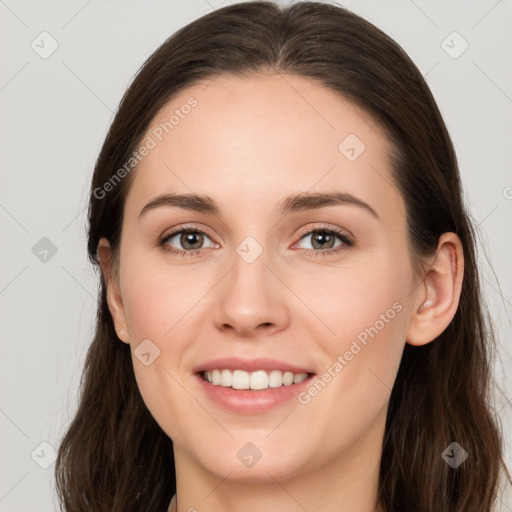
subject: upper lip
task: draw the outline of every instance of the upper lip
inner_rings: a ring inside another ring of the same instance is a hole
[[[205,371],[210,371],[216,369],[227,369],[234,370],[238,369],[250,372],[261,370],[269,371],[276,370],[289,371],[293,373],[315,373],[310,370],[287,362],[269,358],[242,359],[235,357],[230,357],[211,360],[193,368],[193,373],[199,373]]]

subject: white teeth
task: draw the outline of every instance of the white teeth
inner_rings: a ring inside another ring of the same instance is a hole
[[[232,386],[233,382],[233,377],[232,373],[228,370],[222,370],[220,376],[220,385],[225,386],[223,387],[228,387]]]
[[[255,390],[267,389],[269,386],[269,378],[268,374],[264,371],[257,371],[251,373],[249,379],[249,388]]]
[[[278,370],[274,370],[270,372],[269,377],[269,387],[273,388],[282,386],[283,385],[282,378],[282,372]]]
[[[245,390],[249,389],[254,390],[261,390],[283,386],[288,386],[303,382],[308,377],[308,373],[299,373],[295,374],[289,371],[283,372],[279,370],[274,370],[267,372],[263,370],[259,370],[254,372],[248,372],[241,370],[216,369],[203,372],[203,378],[214,385],[219,385],[225,387],[231,387],[234,389]]]
[[[283,378],[283,385],[287,386],[293,384],[294,378],[294,376],[292,372],[287,371],[287,372],[284,373]]]
[[[231,387],[235,389],[250,389],[250,373],[240,370],[234,370],[232,374],[232,383]],[[231,373],[230,370],[223,370],[223,373],[227,372]],[[222,386],[222,380],[221,383]]]

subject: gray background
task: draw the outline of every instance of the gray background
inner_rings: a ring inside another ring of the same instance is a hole
[[[140,65],[175,30],[212,9],[235,2],[197,0],[186,2],[156,1],[39,1],[0,0],[0,46],[1,156],[0,222],[2,231],[0,289],[2,347],[0,419],[1,445],[0,511],[49,511],[57,509],[54,493],[52,449],[56,447],[76,407],[76,396],[85,353],[93,333],[99,277],[86,259],[86,217],[87,195],[94,163],[118,103]],[[512,388],[511,383],[512,269],[510,262],[512,223],[512,1],[351,0],[341,4],[368,19],[394,38],[408,53],[426,77],[450,131],[457,151],[467,201],[482,236],[480,262],[491,313],[497,324],[501,352],[494,372],[506,396],[498,395],[496,401],[507,441],[512,431]],[[56,52],[44,59],[39,53],[51,49],[51,38],[39,35],[46,30],[58,44]],[[512,511],[512,497],[503,495],[503,511]],[[464,42],[451,35],[456,30],[470,46],[456,58]],[[511,470],[512,446],[507,442],[506,459]]]

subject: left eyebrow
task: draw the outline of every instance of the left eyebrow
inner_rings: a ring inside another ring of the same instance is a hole
[[[376,211],[368,204],[359,198],[349,193],[343,192],[335,192],[331,193],[301,193],[287,197],[283,202],[280,208],[281,213],[284,214],[291,212],[301,211],[311,209],[316,209],[328,206],[337,205],[353,205],[365,210],[377,219],[381,220]]]
[[[381,220],[376,211],[368,204],[354,195],[344,192],[334,192],[332,193],[302,193],[291,195],[284,199],[280,206],[279,211],[284,215],[288,213],[313,209],[317,209],[334,205],[352,205],[364,209],[377,219]],[[221,212],[215,201],[210,197],[205,195],[191,194],[164,194],[154,198],[143,207],[138,217],[142,217],[146,212],[152,209],[165,206],[182,208],[183,209],[220,216]]]

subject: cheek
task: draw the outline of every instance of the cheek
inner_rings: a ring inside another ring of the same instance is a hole
[[[122,290],[125,313],[129,331],[134,344],[146,338],[154,339],[157,344],[164,343],[168,340],[187,323],[194,313],[194,304],[198,303],[204,293],[199,283],[205,281],[199,278],[194,271],[184,272],[182,268],[172,272],[167,268],[157,264],[136,265],[136,259],[131,266],[128,262],[125,266],[125,278]]]
[[[322,321],[317,330],[323,335],[321,339],[327,339],[330,347],[341,349],[353,339],[358,337],[364,341],[366,329],[375,326],[383,338],[393,338],[392,334],[401,332],[406,317],[397,310],[405,311],[405,301],[411,299],[408,295],[412,288],[412,275],[410,271],[407,256],[387,251],[379,251],[360,258],[356,257],[342,267],[318,268],[295,282],[294,290],[313,314],[308,316],[312,321],[316,318]],[[371,329],[372,333],[376,335],[375,330]]]
[[[314,302],[316,294],[309,292],[310,308],[317,313],[325,325],[320,324],[316,333],[317,347],[322,349],[324,365],[316,380],[299,398],[309,422],[309,431],[315,432],[315,438],[325,450],[325,458],[331,450],[349,447],[355,443],[360,435],[371,427],[377,417],[383,422],[383,410],[388,403],[403,349],[406,318],[406,303],[409,275],[395,269],[401,265],[392,265],[384,258],[380,263],[374,259],[372,266],[360,268],[358,272],[341,273],[337,279],[320,280],[323,298]],[[322,439],[330,439],[328,444],[322,443]],[[305,287],[298,294],[307,292]],[[324,421],[327,416],[331,421]]]
[[[199,310],[198,305],[194,306],[205,293],[190,285],[190,274],[178,276],[163,276],[162,269],[153,269],[147,266],[130,269],[126,264],[126,273],[132,272],[123,289],[123,297],[131,344],[133,366],[138,388],[146,406],[162,429],[172,438],[180,439],[186,437],[187,426],[176,420],[176,416],[173,411],[186,411],[191,409],[191,397],[183,383],[180,364],[190,344],[191,323]],[[150,356],[145,358],[139,355],[148,352]],[[146,347],[142,351],[139,347]]]
[[[214,284],[209,282],[205,273],[185,271],[184,267],[171,271],[160,265],[141,264],[135,259],[125,262],[122,286],[123,301],[128,329],[130,336],[134,371],[141,394],[148,408],[165,430],[170,434],[170,427],[165,424],[169,417],[169,410],[186,410],[190,405],[190,396],[179,382],[181,375],[184,358],[191,351],[191,340],[204,323],[207,303],[204,299],[207,292]],[[150,352],[149,357],[139,359],[140,354]]]
[[[383,252],[346,269],[333,271],[328,276],[323,268],[314,279],[310,277],[303,281],[297,292],[315,315],[307,315],[312,320],[307,323],[319,325],[310,331],[322,352],[326,374],[325,378],[326,388],[330,388],[325,397],[335,407],[344,400],[349,410],[357,410],[359,403],[375,400],[374,406],[379,409],[388,398],[395,379],[404,345],[407,322],[407,310],[412,284],[412,275],[407,256],[389,252]],[[314,281],[315,287],[310,286]]]

